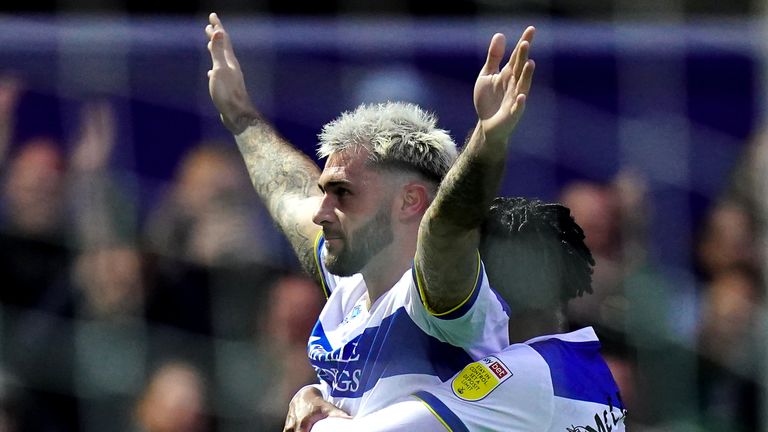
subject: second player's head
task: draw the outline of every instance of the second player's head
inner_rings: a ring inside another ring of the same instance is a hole
[[[561,205],[522,198],[504,198],[494,199],[484,225],[480,251],[490,283],[511,306],[513,314],[522,310],[558,311],[570,299],[591,292],[591,276],[595,262],[588,247],[584,243],[584,233],[570,214],[569,209]]]

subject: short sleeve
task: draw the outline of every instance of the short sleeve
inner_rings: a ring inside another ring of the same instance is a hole
[[[508,330],[509,308],[500,296],[489,286],[482,261],[478,258],[478,264],[474,288],[467,298],[453,309],[441,314],[429,311],[423,299],[423,292],[420,287],[418,270],[414,264],[411,273],[411,279],[405,303],[406,309],[413,320],[422,330],[440,340],[465,349],[474,360],[491,353],[500,351],[509,345]]]
[[[508,348],[504,353],[485,357],[479,361],[472,363],[446,382],[434,387],[415,393],[414,397],[422,401],[440,421],[457,431],[497,430],[523,432],[539,432],[548,430],[554,410],[551,382],[546,364],[535,352],[525,345],[519,344]]]

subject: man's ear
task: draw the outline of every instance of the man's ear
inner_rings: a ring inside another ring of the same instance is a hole
[[[431,202],[430,188],[423,183],[414,181],[404,185],[401,191],[401,199],[399,211],[401,220],[406,220],[415,217],[421,217],[429,206]]]

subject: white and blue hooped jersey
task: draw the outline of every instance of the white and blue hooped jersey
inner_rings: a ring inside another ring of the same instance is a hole
[[[449,432],[523,431],[538,432],[592,432],[603,431],[624,432],[626,411],[611,373],[599,352],[600,344],[592,328],[588,327],[571,333],[538,337],[521,344],[514,344],[503,351],[470,364],[450,380],[434,388],[414,393],[443,424]]]
[[[309,339],[308,350],[310,361],[320,380],[320,389],[327,400],[354,416],[367,414],[408,397],[417,390],[438,384],[448,379],[470,362],[508,346],[508,307],[489,286],[479,257],[477,280],[471,295],[461,304],[452,310],[442,314],[431,314],[422,302],[416,268],[406,272],[399,281],[368,308],[368,296],[365,282],[360,274],[347,277],[338,277],[327,272],[322,262],[324,238],[319,235],[316,245],[316,257],[323,279],[323,287],[328,298]]]

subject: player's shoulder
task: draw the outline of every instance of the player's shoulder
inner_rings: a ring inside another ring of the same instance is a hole
[[[563,362],[584,361],[591,362],[600,358],[599,354],[601,346],[600,342],[592,327],[586,327],[581,329],[567,333],[556,334],[540,336],[526,341],[524,345],[527,345],[540,355],[546,363],[551,366],[559,364]]]
[[[525,342],[525,344],[539,356],[549,369],[553,383],[556,388],[563,385],[574,385],[574,381],[582,379],[590,379],[596,372],[604,372],[605,363],[600,355],[601,345],[592,327],[587,327],[572,332],[541,336]]]
[[[595,358],[594,354],[600,350],[599,340],[591,328],[586,328],[571,333],[555,334],[540,336],[522,343],[513,344],[497,354],[500,360],[510,366],[511,372],[518,376],[516,387],[520,390],[524,388],[541,396],[551,398],[557,395],[561,388],[579,387],[579,383],[591,379],[591,375],[584,377],[582,367],[595,370],[591,364]]]
[[[623,422],[626,412],[617,386],[608,366],[600,353],[600,343],[593,329],[588,327],[574,332],[537,338],[525,343],[543,359],[549,370],[555,404],[552,422],[553,431],[569,427],[575,430],[607,430],[608,425],[614,430],[624,430]],[[576,427],[572,425],[585,425]]]
[[[547,363],[555,396],[571,400],[575,400],[600,404],[615,404],[618,388],[607,364],[600,353],[601,345],[594,331],[590,326],[570,333],[537,338],[526,342]]]
[[[502,363],[508,368],[511,375],[515,377],[515,388],[519,391],[524,391],[531,395],[534,393],[540,398],[552,398],[552,389],[551,376],[549,366],[545,359],[534,349],[529,345],[525,343],[517,343],[509,346],[500,352],[486,358],[491,358],[496,359]]]
[[[501,351],[485,357],[465,368],[450,382],[455,397],[464,401],[457,409],[463,412],[483,412],[484,417],[492,418],[494,422],[505,426],[504,430],[545,430],[552,417],[554,408],[554,399],[549,370],[546,363],[538,353],[526,344],[514,344]]]
[[[535,349],[526,343],[514,343],[495,355],[503,361],[507,363],[513,363],[522,369],[547,369],[547,363]]]

